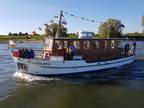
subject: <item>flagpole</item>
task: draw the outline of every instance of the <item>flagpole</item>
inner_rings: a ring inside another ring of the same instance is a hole
[[[60,31],[61,24],[63,15],[63,11],[61,9],[60,13],[60,17],[58,27],[57,26],[56,38],[60,37],[61,34]]]

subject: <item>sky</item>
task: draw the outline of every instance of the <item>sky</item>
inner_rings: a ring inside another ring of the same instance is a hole
[[[71,13],[78,16],[99,21],[95,23],[94,23],[81,20],[64,14],[67,23],[66,27],[68,28],[68,32],[70,33],[74,33],[80,30],[91,31],[96,33],[98,32],[98,28],[100,24],[99,22],[104,22],[108,20],[106,19],[112,18],[119,19],[125,26],[124,33],[131,32],[142,32],[141,22],[141,18],[144,13],[144,0],[0,0],[0,34],[7,34],[10,32],[14,33],[14,32],[18,33],[19,32],[26,32],[30,33],[33,31],[35,31],[39,33],[44,33],[44,29],[41,31],[37,28],[41,27],[44,28],[44,24],[51,21],[52,20],[54,16],[59,15],[60,10]]]

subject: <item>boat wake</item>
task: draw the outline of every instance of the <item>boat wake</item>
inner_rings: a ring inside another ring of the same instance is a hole
[[[19,72],[16,71],[13,76],[14,77],[24,81],[30,82],[39,81],[51,81],[55,80],[56,81],[61,79],[49,77],[43,77],[31,75]]]

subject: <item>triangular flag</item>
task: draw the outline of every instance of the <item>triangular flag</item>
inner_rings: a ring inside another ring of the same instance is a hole
[[[42,28],[40,26],[39,29],[40,30],[42,31]]]
[[[46,23],[43,25],[48,26],[48,24]]]
[[[58,18],[58,16],[54,16],[54,18]]]

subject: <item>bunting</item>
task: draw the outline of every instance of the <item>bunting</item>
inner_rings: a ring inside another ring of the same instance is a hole
[[[58,16],[54,16],[54,18],[58,18]]]
[[[62,24],[67,25],[67,22],[66,21],[62,21]]]
[[[46,24],[45,22],[44,26],[48,26],[47,22]]]
[[[41,31],[42,31],[42,27],[37,28]]]
[[[53,23],[55,21],[51,20],[50,22]]]
[[[76,15],[66,12],[64,12],[64,14],[74,17],[78,19],[85,20],[83,21],[88,21],[94,23],[104,23],[102,22],[101,22],[94,20],[82,17]]]
[[[104,23],[102,22],[91,19],[79,16],[66,12],[63,11],[62,16],[62,23],[63,25],[67,25],[67,23],[64,17],[64,13],[66,15],[72,16],[70,17],[75,17],[76,19],[80,19],[81,20],[90,22],[95,23]],[[43,30],[43,26],[46,26],[47,28],[48,24],[47,22],[37,28],[38,30],[42,31]],[[57,18],[58,20],[59,16],[54,16],[53,19],[50,20],[50,23],[54,23]],[[33,31],[32,34],[35,34],[37,32]],[[122,27],[124,27],[124,25],[119,25]]]

